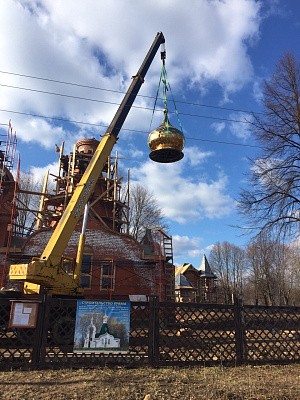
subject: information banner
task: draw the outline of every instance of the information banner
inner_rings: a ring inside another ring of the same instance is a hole
[[[35,328],[37,320],[37,315],[39,303],[35,302],[28,302],[12,301],[11,308],[10,318],[9,323],[9,327],[16,328]]]
[[[129,344],[130,320],[130,301],[82,300],[77,300],[76,320],[74,342],[74,352],[95,353],[124,353],[128,352]]]

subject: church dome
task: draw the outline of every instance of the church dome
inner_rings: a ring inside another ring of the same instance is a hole
[[[99,141],[94,138],[88,139],[81,139],[76,142],[76,148],[79,153],[88,154],[94,154],[95,150],[96,150],[99,143]]]
[[[151,151],[149,156],[153,161],[163,163],[170,163],[175,162],[181,160],[184,156],[182,151],[184,146],[184,137],[183,133],[179,130],[172,126],[167,117],[166,116],[162,124],[151,132],[148,137],[148,144]]]

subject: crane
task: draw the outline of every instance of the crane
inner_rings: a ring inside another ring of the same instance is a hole
[[[144,81],[145,76],[161,44],[161,59],[165,61],[166,55],[164,44],[166,41],[162,32],[158,32],[142,64],[133,79],[117,111],[106,132],[103,136],[91,160],[80,181],[76,187],[70,200],[44,250],[40,257],[34,257],[29,263],[21,264],[11,264],[9,271],[9,276],[10,280],[24,282],[24,294],[31,294],[39,293],[41,285],[48,294],[56,295],[79,296],[84,292],[79,283],[81,263],[82,258],[79,253],[76,258],[75,267],[73,275],[69,275],[64,267],[65,263],[71,259],[64,257],[64,252],[76,226],[83,214],[83,211],[94,189],[95,185],[114,146],[117,140],[118,135],[136,97]],[[82,246],[84,240],[79,243],[79,250]],[[81,237],[84,239],[84,230]]]

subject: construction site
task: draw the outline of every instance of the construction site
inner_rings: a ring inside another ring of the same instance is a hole
[[[7,134],[0,138],[0,268],[1,280],[0,303],[0,365],[1,369],[55,367],[83,367],[115,365],[137,366],[188,365],[237,365],[245,363],[288,362],[299,361],[299,307],[245,306],[238,297],[234,297],[232,304],[218,304],[217,279],[204,255],[199,269],[187,262],[175,270],[172,237],[159,227],[145,226],[141,239],[130,235],[130,179],[122,189],[122,180],[118,168],[118,155],[113,156],[112,152],[120,131],[156,53],[161,48],[164,113],[163,123],[148,134],[149,156],[154,163],[178,163],[183,157],[184,133],[169,123],[166,95],[168,89],[165,68],[165,37],[159,32],[131,84],[112,121],[100,141],[95,138],[83,138],[75,142],[72,151],[65,151],[64,144],[55,145],[57,153],[57,173],[46,174],[41,188],[25,186],[21,175],[20,156],[16,161],[17,147],[17,136],[9,121]],[[30,196],[38,200],[30,202]]]
[[[125,194],[125,201],[120,201],[120,178],[118,174],[118,160],[117,155],[113,160],[109,157],[90,198],[89,215],[87,221],[85,242],[82,257],[82,265],[80,281],[84,297],[112,299],[129,299],[129,297],[155,295],[164,300],[174,300],[174,275],[172,239],[161,230],[147,230],[144,239],[139,242],[129,235],[128,204],[129,196]],[[7,137],[2,141],[1,158],[1,209],[0,246],[1,256],[1,287],[9,289],[20,289],[17,282],[10,282],[8,276],[9,265],[28,262],[42,253],[44,248],[63,213],[80,179],[99,143],[96,139],[84,139],[77,142],[72,153],[67,155],[64,154],[62,145],[58,154],[58,172],[56,176],[46,175],[42,190],[29,193],[19,187],[19,168],[14,179],[13,174],[14,157],[16,153],[16,135],[9,126]],[[73,261],[76,257],[82,224],[82,219],[76,226],[64,253],[64,267],[68,274],[73,274],[75,265]],[[24,195],[36,196],[40,207],[34,210],[26,207],[26,202],[21,202]],[[24,215],[30,219],[30,226],[26,225]]]
[[[118,173],[118,156],[112,157],[111,152],[116,141],[117,136],[143,81],[140,77],[144,77],[159,47],[165,43],[163,33],[158,33],[146,57],[128,90],[110,126],[100,142],[94,138],[88,138],[77,141],[69,155],[64,153],[64,143],[59,147],[55,145],[59,156],[57,174],[46,175],[42,189],[37,191],[25,190],[20,183],[20,163],[18,159],[15,177],[13,175],[17,142],[16,134],[9,123],[7,135],[1,143],[0,162],[1,173],[0,190],[0,209],[1,217],[0,240],[1,286],[4,292],[9,289],[29,295],[39,293],[41,288],[51,295],[76,296],[87,298],[124,299],[155,296],[162,300],[174,300],[174,273],[172,239],[160,229],[145,230],[145,236],[139,241],[130,236],[128,215],[130,181],[121,200],[121,178]],[[153,137],[152,156],[158,162],[173,162],[182,158],[183,139],[180,132],[170,127],[166,112],[162,127],[169,138],[168,143],[164,140],[158,146],[157,137]],[[38,209],[31,209],[25,196],[38,196]],[[161,56],[164,65],[165,51],[162,47]],[[28,227],[28,218],[31,222]]]
[[[0,234],[0,266],[2,295],[37,295],[44,290],[48,295],[96,299],[144,299],[155,296],[161,301],[175,301],[175,269],[173,259],[172,237],[160,227],[143,226],[144,236],[137,239],[130,234],[130,183],[129,172],[124,185],[118,169],[118,154],[112,155],[114,144],[154,57],[161,46],[162,67],[161,78],[163,95],[164,117],[161,125],[148,134],[151,161],[161,163],[173,163],[183,159],[184,136],[182,131],[172,126],[169,120],[167,98],[168,85],[165,67],[165,39],[160,31],[156,37],[105,134],[100,141],[95,138],[83,138],[74,143],[72,151],[66,152],[64,144],[54,144],[58,156],[56,173],[47,173],[40,188],[27,187],[22,180],[20,158],[16,159],[17,135],[9,121],[7,135],[1,138],[0,159],[0,215],[1,219]],[[198,274],[202,279],[201,285],[195,282],[196,291],[201,286],[204,294],[195,296],[199,301],[216,302],[216,278],[206,265]],[[176,296],[180,301],[188,296]],[[194,301],[194,295],[187,301]]]

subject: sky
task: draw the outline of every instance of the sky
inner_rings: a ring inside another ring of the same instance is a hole
[[[262,89],[264,80],[271,77],[279,60],[287,52],[291,50],[299,60],[300,4],[298,0],[101,0],[0,0],[0,134],[5,137],[10,119],[18,140],[17,150],[20,156],[22,171],[30,171],[39,178],[48,170],[56,172],[59,159],[54,146],[64,144],[66,153],[70,152],[75,141],[81,138],[100,137],[111,122],[118,106],[158,32],[163,32],[166,40],[166,69],[171,91],[167,91],[170,123],[179,130],[181,125],[185,136],[184,158],[176,163],[159,165],[148,158],[147,134],[163,122],[161,92],[157,93],[162,64],[159,52],[153,61],[137,98],[124,124],[113,153],[117,151],[120,158],[120,168],[125,177],[131,170],[131,183],[140,183],[152,192],[164,214],[172,239],[175,264],[190,263],[199,268],[204,253],[208,256],[214,243],[227,241],[241,247],[246,246],[249,238],[240,227],[246,225],[236,210],[240,191],[248,185],[246,177],[251,167],[249,160],[258,156],[260,150],[249,129],[250,114],[262,112]]]

